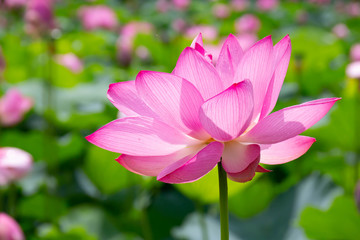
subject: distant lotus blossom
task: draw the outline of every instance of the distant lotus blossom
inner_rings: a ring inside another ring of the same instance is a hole
[[[1,46],[0,47],[0,76],[1,74],[4,70],[6,66],[5,58],[4,57]]]
[[[55,23],[52,9],[53,5],[53,0],[28,0],[27,7],[25,13],[25,22],[26,20],[25,28],[26,32],[31,35],[40,35],[48,32],[55,27]]]
[[[352,61],[360,61],[360,43],[356,44],[351,47],[350,53],[350,57]]]
[[[215,27],[206,25],[197,25],[190,27],[186,30],[185,35],[187,38],[192,39],[200,32],[201,32],[204,37],[210,41],[213,41],[217,39],[218,35],[218,31]]]
[[[172,27],[175,31],[179,32],[183,32],[185,29],[187,24],[186,23],[183,19],[179,18],[177,19],[175,19],[172,23]]]
[[[235,24],[235,28],[236,32],[241,33],[256,33],[259,29],[261,24],[259,19],[255,15],[249,14],[245,14],[236,20]]]
[[[360,79],[360,61],[357,61],[353,62],[349,64],[348,65],[346,69],[346,75],[351,78],[358,79]]]
[[[147,22],[134,22],[136,21],[128,23],[122,28],[119,37],[117,41],[117,55],[118,59],[122,65],[126,65],[130,64],[132,52],[134,49],[134,41],[136,36],[141,33],[144,34],[150,34],[153,30],[153,25]]]
[[[246,10],[249,6],[249,0],[231,0],[231,3],[230,4],[233,10],[237,11],[241,11]]]
[[[257,172],[268,172],[258,163],[271,164],[282,164],[293,160],[304,154],[316,140],[314,138],[298,135],[320,120],[339,98],[327,98],[316,100],[293,106],[271,113],[275,105],[285,77],[290,58],[291,49],[290,38],[287,36],[274,46],[270,36],[259,41],[248,50],[243,51],[236,37],[230,34],[223,45],[215,67],[209,60],[208,50],[204,49],[201,35],[198,35],[190,46],[183,50],[172,73],[148,71],[140,71],[135,80],[111,84],[108,91],[108,98],[120,112],[124,113],[127,117],[114,120],[87,137],[88,141],[104,149],[122,154],[117,160],[122,166],[135,173],[150,176],[156,176],[159,181],[170,183],[181,183],[192,182],[204,176],[216,166],[220,161],[229,178],[238,182],[245,182],[251,180]]]
[[[0,97],[0,125],[5,126],[12,126],[20,122],[23,118],[24,114],[30,110],[33,105],[33,101],[29,98],[28,97],[24,97],[18,90],[14,89],[9,89],[6,93],[1,99]]]
[[[344,24],[338,24],[333,27],[332,31],[335,35],[336,36],[341,39],[347,37],[349,33],[349,31],[348,27]]]
[[[257,8],[263,11],[269,11],[275,9],[278,5],[278,0],[257,0],[256,2],[256,6],[259,7]]]
[[[360,212],[360,181],[358,181],[355,188],[355,200],[359,214]]]
[[[358,2],[349,2],[346,6],[346,12],[351,16],[355,17],[360,16],[360,3]]]
[[[10,8],[16,8],[25,7],[27,3],[30,0],[5,0],[5,5]]]
[[[170,2],[167,0],[157,0],[155,6],[156,4],[156,10],[161,13],[165,13],[169,11],[171,7]]]
[[[74,73],[78,73],[82,72],[83,68],[83,63],[75,54],[71,53],[66,53],[68,54],[58,54],[56,57],[56,62],[61,65],[67,68]]]
[[[25,238],[22,230],[18,223],[15,220],[5,213],[0,213],[0,239],[3,240],[25,240]]]
[[[212,11],[215,17],[220,19],[224,19],[228,17],[229,17],[230,13],[230,9],[228,5],[227,4],[223,4],[217,3],[219,4],[215,4]]]
[[[110,8],[104,5],[97,5],[95,6],[85,6],[80,8],[78,12],[78,15],[81,21],[84,28],[89,31],[99,29],[104,29],[113,30],[118,24],[117,16],[116,15],[114,11]]]
[[[172,2],[175,8],[179,10],[182,10],[187,9],[191,1],[192,0],[172,0]]]
[[[33,160],[30,154],[20,149],[11,147],[0,147],[0,186],[9,184],[10,182],[18,180],[24,177],[31,169]]]

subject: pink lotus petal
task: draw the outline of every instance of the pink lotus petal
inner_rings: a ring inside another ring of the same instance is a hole
[[[260,162],[266,164],[282,164],[293,160],[298,158],[307,152],[307,151],[312,145],[316,141],[315,138],[308,137],[304,136],[297,136],[278,143],[272,144],[260,144],[261,149],[261,153]]]
[[[285,108],[271,114],[263,119],[252,128],[251,130],[241,137],[241,141],[253,142],[263,144],[269,144],[281,142],[294,137],[306,130],[320,120],[328,112],[335,102],[341,98],[324,98]]]
[[[124,167],[128,170],[133,172],[139,174],[147,176],[157,176],[163,169],[177,161],[184,158],[188,156],[192,157],[201,149],[206,145],[203,144],[195,146],[187,147],[171,154],[162,156],[134,156],[122,154],[116,161],[117,161]]]
[[[253,94],[251,82],[246,80],[231,86],[226,90],[210,99],[205,102],[202,106],[199,113],[201,122],[205,130],[215,139],[219,141],[229,141],[236,138],[242,134],[246,129],[249,126],[252,114],[253,106]]]
[[[259,157],[255,159],[242,171],[237,173],[227,173],[227,177],[233,181],[238,182],[246,182],[252,180],[259,166]]]
[[[213,58],[212,54],[206,51],[203,46],[202,34],[200,32],[194,39],[190,46],[192,48],[199,52],[209,63],[211,63]]]
[[[259,158],[260,154],[260,145],[254,144],[246,145],[236,141],[232,141],[227,143],[226,141],[224,151],[222,157],[222,165],[224,169],[227,173],[238,173],[244,170],[254,161]]]
[[[273,53],[273,47],[272,43],[271,36],[269,36],[259,41],[252,47],[246,51],[240,62],[237,72],[236,72],[234,81],[239,82],[245,79],[249,79],[253,85],[254,93],[254,105],[253,120],[255,120],[259,117],[262,107],[266,93],[267,88],[272,76],[274,68]]]
[[[24,234],[21,228],[17,222],[12,218],[8,215],[4,213],[0,213],[0,239],[5,240],[25,240]]]
[[[143,101],[138,95],[135,85],[135,81],[125,81],[127,82],[122,82],[110,84],[107,94],[108,98],[114,105],[118,110],[127,116],[146,116],[150,117],[157,118],[157,116]]]
[[[110,151],[136,156],[158,156],[171,154],[190,145],[195,145],[200,142],[191,138],[162,122],[158,120],[147,117],[128,117],[115,120],[102,127],[92,134],[86,137],[87,140],[97,146]]]
[[[56,56],[56,59],[57,63],[67,68],[74,73],[77,73],[75,74],[82,72],[83,68],[83,64],[82,62],[75,54],[71,53],[66,53],[68,54],[60,54]]]
[[[260,120],[261,119],[269,114],[273,110],[275,106],[282,86],[285,78],[290,59],[291,51],[291,44],[289,36],[287,35],[279,42],[274,46],[275,71],[267,90],[266,96],[264,100],[262,111],[260,116]]]
[[[192,83],[200,92],[204,99],[208,99],[223,90],[223,85],[221,81],[220,77],[214,66],[210,63],[199,53],[195,50],[187,46],[181,54],[177,62],[175,69],[173,70],[173,74],[177,75],[184,78]]]
[[[225,87],[226,87],[230,86],[233,82],[234,75],[239,63],[244,53],[237,39],[234,35],[230,34],[223,44],[216,64],[216,68],[220,75],[221,79],[223,82]]]
[[[191,83],[184,79],[173,74],[147,71],[141,71],[136,78],[136,86],[138,94],[155,113],[159,116],[161,120],[191,136],[202,139],[207,139],[210,137],[203,129],[199,119],[198,112],[204,101],[200,93]]]
[[[263,172],[261,173],[271,172],[271,170],[266,169],[260,165],[258,165],[256,169],[256,172]]]
[[[28,153],[20,149],[11,147],[2,147],[0,150],[0,186],[7,184],[12,181],[18,180],[25,176],[31,169],[33,160],[32,161],[32,156]]]
[[[222,143],[218,142],[212,142],[197,153],[194,157],[190,158],[186,157],[174,163],[166,168],[158,175],[157,180],[168,183],[183,183],[192,182],[200,178],[206,174],[213,169],[220,160],[222,152],[224,147]]]

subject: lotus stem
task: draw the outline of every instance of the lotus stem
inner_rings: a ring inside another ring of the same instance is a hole
[[[227,179],[227,175],[225,171],[222,166],[221,161],[218,163],[218,167],[219,187],[219,191],[220,211],[220,215],[221,235],[221,240],[229,240],[229,224],[228,203],[228,192]]]

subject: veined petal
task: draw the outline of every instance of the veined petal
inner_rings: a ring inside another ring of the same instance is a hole
[[[205,130],[215,139],[219,141],[229,141],[236,138],[242,134],[250,124],[253,108],[253,94],[251,82],[245,79],[244,81],[234,84],[221,93],[206,101],[201,107],[199,113],[201,123]]]
[[[259,158],[260,154],[260,146],[256,144],[252,144],[246,145],[236,141],[231,141],[226,143],[222,157],[222,165],[224,169],[227,173],[237,173],[241,172],[247,168],[254,161]]]
[[[224,85],[226,88],[232,84],[233,82],[234,75],[238,65],[244,53],[237,39],[234,35],[230,34],[226,40],[225,41],[220,52],[219,57],[216,64],[216,68],[219,73]]]
[[[203,42],[202,35],[200,32],[194,39],[191,44],[190,47],[195,49],[197,44],[198,45],[202,47],[203,47]]]
[[[145,71],[141,71],[136,78],[136,85],[137,91],[146,104],[159,116],[162,121],[172,126],[173,126],[191,136],[202,139],[208,139],[209,135],[204,130],[201,125],[198,114],[199,109],[204,101],[198,90],[188,81],[178,76],[168,73]]]
[[[313,125],[321,119],[340,98],[324,98],[289,107],[273,113],[263,119],[259,122],[248,132],[239,138],[241,141],[258,143],[263,144],[269,144],[281,142],[298,135]]]
[[[160,156],[134,156],[123,154],[116,160],[124,167],[128,170],[133,172],[139,174],[147,176],[157,176],[162,170],[175,162],[180,160],[188,156],[192,157],[202,148],[206,145],[201,144],[196,146],[187,147],[168,155]]]
[[[254,120],[258,118],[262,108],[267,89],[274,71],[273,46],[271,36],[269,36],[255,43],[250,49],[246,51],[241,59],[234,78],[234,82],[239,82],[245,79],[249,79],[253,85],[254,93],[254,110],[252,119]]]
[[[278,143],[272,144],[260,144],[261,151],[260,158],[260,162],[266,164],[282,164],[293,160],[298,158],[307,152],[308,150],[316,140],[313,138],[305,136],[297,136]]]
[[[217,71],[214,66],[210,63],[197,51],[187,46],[181,54],[178,60],[175,68],[172,73],[186,79],[192,83],[199,91],[205,100],[210,98],[223,90],[224,88],[219,75]]]
[[[186,147],[186,146],[199,144],[199,141],[185,135],[177,130],[158,120],[147,117],[128,117],[126,118],[118,119],[111,122],[96,131],[92,134],[86,137],[87,140],[97,146],[110,151],[136,156],[158,156],[171,154]]]
[[[268,87],[261,114],[260,119],[266,116],[273,110],[275,106],[282,86],[285,78],[289,63],[290,59],[291,51],[291,42],[289,36],[287,35],[279,42],[274,46],[274,60],[276,65],[274,73],[270,83]]]
[[[139,97],[135,87],[135,81],[128,81],[124,82],[121,82],[110,84],[107,94],[108,98],[119,111],[123,113],[127,116],[143,116],[156,117],[156,115]]]
[[[198,152],[195,156],[191,157],[186,157],[174,163],[166,168],[158,175],[157,180],[168,183],[185,183],[192,182],[200,178],[206,174],[213,169],[220,160],[224,147],[223,143],[217,142],[211,142],[204,148]]]
[[[212,54],[211,54],[204,49],[203,44],[202,34],[200,32],[194,39],[190,47],[194,49],[200,53],[206,60],[207,61],[210,63],[212,62]]]
[[[259,157],[258,157],[249,164],[243,171],[236,173],[227,173],[227,177],[233,181],[238,182],[246,182],[252,180],[259,167]]]

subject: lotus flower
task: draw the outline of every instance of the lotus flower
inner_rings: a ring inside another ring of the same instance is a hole
[[[0,100],[0,125],[7,126],[12,126],[20,122],[23,118],[24,114],[30,110],[33,104],[32,100],[29,98],[23,96],[18,90],[14,89],[9,89],[6,93]]]
[[[0,239],[3,240],[24,240],[25,238],[22,230],[17,222],[12,218],[6,214],[4,213],[0,213]]]
[[[30,154],[20,149],[11,147],[2,147],[0,150],[0,186],[5,185],[13,181],[18,180],[25,176],[32,168],[32,158]]]
[[[82,72],[83,68],[83,64],[82,62],[75,54],[71,53],[66,53],[68,54],[61,54],[57,55],[55,61],[56,59],[57,63],[65,67],[75,74]]]
[[[104,149],[122,154],[117,160],[122,166],[135,173],[151,176],[156,176],[158,180],[168,183],[183,183],[195,181],[209,172],[220,161],[229,178],[238,182],[244,182],[252,179],[256,171],[267,172],[259,163],[270,164],[282,164],[298,158],[306,152],[315,141],[314,138],[298,135],[319,121],[339,98],[328,98],[316,100],[285,108],[270,114],[276,103],[288,66],[291,49],[290,38],[287,36],[274,46],[270,36],[259,41],[246,51],[242,50],[236,37],[229,35],[222,47],[216,66],[212,65],[211,56],[203,47],[201,35],[197,35],[191,46],[183,50],[172,73],[140,71],[135,80],[111,84],[108,91],[108,99],[128,117],[114,120],[87,137],[88,141]]]
[[[10,8],[16,8],[25,7],[28,1],[29,0],[5,0],[5,5]]]
[[[25,14],[25,18],[26,22],[25,29],[28,34],[37,36],[43,34],[47,32],[55,27],[55,23],[52,9],[53,5],[53,0],[28,0],[27,6]]]
[[[254,15],[250,14],[246,14],[236,20],[235,24],[235,28],[238,33],[253,33],[258,31],[260,27],[261,24],[259,19]]]
[[[116,15],[114,11],[110,8],[104,5],[96,5],[98,6],[93,6],[81,7],[79,11],[79,16],[82,22],[83,27],[87,30],[89,31],[97,29],[107,29],[111,30],[115,28],[116,27],[118,23]]]

